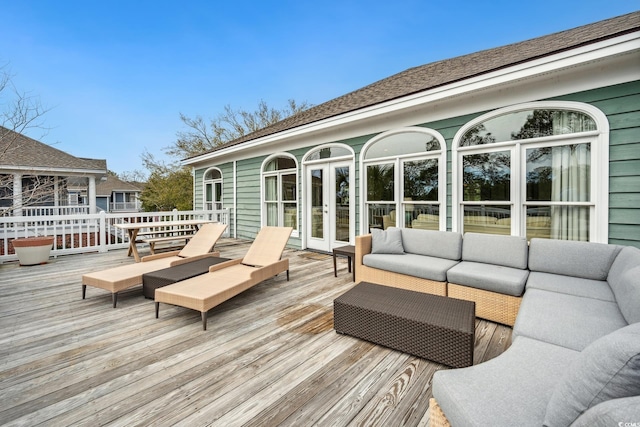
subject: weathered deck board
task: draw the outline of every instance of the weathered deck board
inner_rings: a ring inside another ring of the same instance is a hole
[[[202,332],[199,312],[162,304],[159,319],[155,318],[154,304],[142,297],[140,286],[120,293],[116,310],[111,307],[111,294],[89,286],[86,299],[82,301],[80,276],[87,272],[132,262],[125,251],[61,257],[41,266],[21,267],[13,263],[0,265],[0,425],[217,425],[221,426],[322,425],[390,425],[423,426],[428,424],[427,411],[433,373],[444,366],[337,333],[333,329],[333,300],[353,286],[345,259],[338,259],[338,278],[333,277],[332,257],[288,249],[284,255],[290,259],[291,281],[281,274],[218,306],[209,313],[209,329]],[[476,325],[475,362],[479,363],[500,354],[510,343],[511,328],[479,320]],[[249,243],[225,238],[217,247],[228,258],[242,257]]]

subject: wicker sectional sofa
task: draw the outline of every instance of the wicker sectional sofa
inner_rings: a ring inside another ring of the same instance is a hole
[[[493,314],[480,313],[484,298],[499,297],[489,302],[505,314],[514,311],[509,305],[516,301],[514,322],[502,321],[513,326],[512,344],[503,354],[489,361],[466,368],[437,371],[433,378],[433,398],[430,406],[431,426],[494,426],[566,426],[617,425],[640,421],[640,249],[632,247],[534,238],[528,244],[510,236],[482,236],[467,232],[461,239],[462,244],[459,258],[447,272],[444,287],[445,295],[459,297],[455,290],[458,286],[471,289],[470,299],[476,299],[476,316],[492,319]],[[356,241],[356,280],[360,271],[371,278],[386,266],[379,262],[370,263],[377,245],[372,236],[360,236]],[[416,230],[401,230],[402,246],[414,252],[414,243],[405,240],[420,238],[424,247],[428,239],[437,247],[445,237]],[[398,268],[384,273],[384,277],[407,273]],[[395,279],[395,287],[406,282]],[[526,254],[524,268],[522,262],[523,250]],[[521,285],[521,296],[516,295]]]

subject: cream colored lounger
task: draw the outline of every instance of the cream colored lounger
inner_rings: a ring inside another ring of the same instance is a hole
[[[281,259],[284,249],[292,231],[292,227],[263,227],[259,232],[244,258],[229,261],[211,266],[209,272],[202,275],[160,288],[155,290],[156,314],[157,319],[159,315],[159,306],[161,302],[201,311],[203,329],[206,330],[208,310],[265,280],[285,271],[289,281],[289,262],[287,258]]]
[[[220,252],[211,252],[218,240],[224,232],[227,226],[220,223],[207,223],[202,225],[182,250],[152,255],[142,258],[142,262],[117,267],[82,275],[82,298],[86,298],[86,287],[91,286],[107,290],[112,293],[113,306],[115,309],[117,302],[117,292],[141,284],[143,274],[194,261],[205,257],[220,256]]]

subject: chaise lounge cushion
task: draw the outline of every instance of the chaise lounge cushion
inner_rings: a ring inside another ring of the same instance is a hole
[[[507,351],[495,358],[478,365],[467,368],[437,371],[433,378],[433,394],[452,426],[511,427],[516,426],[541,426],[548,402],[549,390],[553,389],[562,374],[579,353],[572,350],[519,336]]]
[[[544,425],[550,427],[571,425],[580,415],[590,408],[608,400],[640,395],[640,323],[636,323],[613,332],[595,341],[581,352],[555,387],[548,405],[545,417]]]
[[[404,254],[405,252],[403,247],[402,234],[399,228],[390,227],[386,230],[374,229],[372,231],[372,247],[371,254]]]
[[[633,247],[626,247],[622,249],[612,265],[607,279],[622,313],[628,323],[633,323],[640,322],[640,311],[637,304],[640,300],[640,249]]]
[[[462,234],[455,232],[448,232],[429,230],[423,230],[406,228],[402,228],[402,242],[405,252],[409,253],[459,261],[462,255]]]
[[[587,279],[555,274],[532,271],[534,272],[530,272],[526,284],[526,289],[537,289],[554,292],[597,299],[605,301],[616,302],[615,297],[607,281]]]
[[[621,249],[621,246],[584,242],[532,238],[529,247],[529,270],[597,280],[606,280],[610,269],[614,260]]]
[[[440,282],[446,282],[447,278],[447,270],[456,265],[459,261],[434,257],[406,253],[402,256],[383,254],[368,254],[363,257],[363,264],[370,267],[393,272],[417,277]]]
[[[464,261],[447,271],[447,281],[451,283],[467,286],[513,296],[520,296],[523,294],[529,271],[520,269],[481,263]]]
[[[581,351],[595,340],[627,325],[616,303],[612,302],[535,289],[528,289],[523,298],[513,330],[513,337],[525,336],[572,349],[577,351]]]

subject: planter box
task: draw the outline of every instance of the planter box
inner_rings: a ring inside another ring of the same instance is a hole
[[[25,266],[42,264],[47,263],[53,243],[54,238],[49,236],[45,237],[33,237],[16,239],[12,241],[12,245],[21,265]]]

